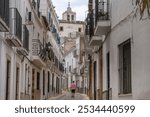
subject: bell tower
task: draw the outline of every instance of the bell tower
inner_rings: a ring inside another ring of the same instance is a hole
[[[73,22],[76,21],[76,12],[73,12],[71,8],[70,2],[69,0],[67,9],[62,15],[63,20],[65,20],[69,22]]]

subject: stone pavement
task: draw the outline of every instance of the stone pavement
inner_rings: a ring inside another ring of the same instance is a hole
[[[75,93],[75,97],[73,98],[71,97],[71,93],[69,92],[63,92],[61,95],[54,97],[49,98],[49,100],[89,100],[89,97],[87,95],[79,93]]]

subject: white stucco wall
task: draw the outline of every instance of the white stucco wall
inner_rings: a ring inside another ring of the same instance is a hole
[[[149,55],[150,49],[149,45],[150,41],[150,38],[149,40],[150,35],[149,32],[150,28],[149,23],[150,25],[150,20],[139,20],[139,17],[134,18],[132,24],[132,18],[134,17],[127,17],[131,12],[133,7],[132,5],[132,1],[128,0],[124,1],[117,0],[113,0],[112,3],[113,7],[111,12],[112,14],[112,18],[111,22],[112,28],[110,36],[110,41],[109,38],[104,42],[103,49],[103,90],[105,90],[107,85],[107,80],[106,82],[107,77],[106,66],[106,55],[109,50],[110,52],[110,88],[112,88],[112,99],[150,99],[150,84],[149,86],[150,78],[149,80],[150,72],[149,73],[150,66],[150,61],[149,63],[150,57],[150,53]],[[118,45],[129,39],[130,37],[131,41],[131,69],[132,89],[132,93],[127,95],[119,95],[119,77],[118,70],[119,66],[118,49]]]

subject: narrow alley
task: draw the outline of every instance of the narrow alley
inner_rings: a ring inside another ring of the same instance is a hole
[[[48,99],[69,100],[82,100],[86,99],[95,100],[133,100],[150,99],[150,45],[150,0],[69,0],[65,1],[61,0],[0,0],[0,100],[44,100]],[[75,98],[71,98],[70,89],[70,84],[75,83],[77,92]]]
[[[89,100],[89,97],[87,95],[79,93],[75,93],[75,97],[71,97],[71,93],[69,92],[64,92],[60,95],[55,97],[49,98],[49,100]]]

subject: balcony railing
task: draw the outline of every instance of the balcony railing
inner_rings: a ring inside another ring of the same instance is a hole
[[[95,22],[96,24],[98,20],[109,20],[109,0],[99,0],[101,1],[97,0],[96,0],[95,13]]]
[[[0,31],[8,31],[8,28],[7,28],[9,26],[9,0],[0,0],[0,19],[2,19],[2,22],[0,21]],[[6,24],[6,27],[5,27]],[[2,23],[2,22],[4,22]]]
[[[36,12],[38,16],[39,17],[40,17],[40,13],[39,9],[40,5],[40,0],[36,0],[38,1],[36,3],[35,0],[32,0],[32,5]]]
[[[47,59],[47,54],[46,47],[45,49],[42,43],[41,43],[39,39],[32,39],[32,55],[34,56],[38,56],[44,61],[48,60]]]
[[[90,39],[94,34],[94,20],[93,15],[94,17],[93,12],[92,10],[89,14],[89,22],[88,20],[89,26],[89,33]]]
[[[109,5],[110,1],[108,0],[100,0],[98,1],[98,0],[96,1],[95,12],[95,18],[94,23],[95,21],[94,26],[95,31],[94,29],[94,35],[100,35],[98,36],[107,35],[109,32],[111,27],[110,18],[110,14],[109,10],[110,12],[110,7]]]

